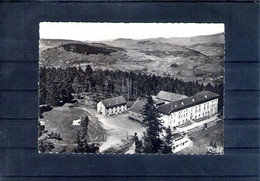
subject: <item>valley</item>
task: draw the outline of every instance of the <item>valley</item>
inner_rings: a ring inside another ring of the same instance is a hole
[[[120,38],[112,41],[94,42],[85,41],[85,42],[69,40],[40,39],[40,66],[51,67],[62,67],[64,68],[70,66],[80,67],[84,70],[87,65],[91,65],[94,70],[99,69],[118,70],[138,73],[153,74],[161,76],[166,76],[175,77],[187,81],[196,81],[202,84],[206,85],[210,83],[213,85],[223,82],[224,42],[224,34],[218,34],[214,35],[200,36],[192,38],[160,38],[139,40],[125,39]]]

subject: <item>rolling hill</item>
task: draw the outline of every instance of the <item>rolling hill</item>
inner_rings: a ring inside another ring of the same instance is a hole
[[[55,67],[80,66],[84,69],[85,65],[91,65],[95,69],[102,69],[117,70],[139,72],[149,74],[154,74],[162,76],[170,75],[186,81],[197,81],[206,84],[209,82],[213,84],[218,83],[223,81],[224,42],[224,34],[218,34],[214,35],[202,36],[187,38],[160,38],[137,40],[120,38],[113,41],[93,42],[85,42],[69,40],[40,40],[40,66]]]

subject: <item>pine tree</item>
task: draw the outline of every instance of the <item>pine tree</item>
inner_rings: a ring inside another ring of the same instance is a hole
[[[165,140],[166,144],[170,145],[172,142],[172,132],[170,126],[166,129],[166,135]]]
[[[85,118],[81,118],[80,126],[81,128],[80,133],[81,131],[81,139],[88,139],[88,129],[89,119],[87,115],[86,114]]]
[[[84,119],[81,119],[81,125],[80,123],[81,128],[78,132],[77,135],[75,142],[78,145],[74,148],[74,152],[79,153],[97,153],[99,149],[99,147],[98,147],[93,144],[89,145],[88,142],[88,129],[89,119],[87,115]]]
[[[144,107],[143,114],[144,118],[143,122],[145,123],[147,127],[146,134],[144,137],[144,152],[147,153],[158,153],[159,150],[162,142],[160,138],[160,134],[162,131],[162,124],[160,119],[160,115],[156,108],[155,109],[154,103],[151,96],[149,96],[147,100],[147,102]]]
[[[165,139],[163,143],[162,152],[163,153],[167,154],[168,153],[172,153],[172,146],[171,148],[172,140],[172,132],[170,126],[166,129],[166,134]]]
[[[141,150],[143,145],[141,139],[140,141],[137,135],[137,134],[136,132],[134,137],[135,145],[135,153],[141,153]]]

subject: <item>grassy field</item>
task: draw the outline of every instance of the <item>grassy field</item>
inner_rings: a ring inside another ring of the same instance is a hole
[[[88,116],[90,120],[88,128],[89,128],[89,133],[90,141],[100,142],[104,136],[103,137],[104,131],[103,129],[97,120],[97,118],[91,114],[85,109],[84,108],[89,106],[88,101],[84,100],[79,100],[79,102],[72,104],[68,103],[60,107],[54,107],[51,111],[43,113],[44,118],[39,121],[41,121],[45,122],[45,126],[49,133],[53,132],[56,133],[60,134],[61,138],[63,139],[62,141],[54,140],[53,141],[55,145],[55,149],[52,150],[52,152],[59,152],[65,147],[68,152],[71,152],[72,150],[75,146],[75,142],[78,130],[80,129],[80,126],[78,126],[72,125],[73,121],[74,120],[78,120],[82,116]]]
[[[223,138],[223,131],[224,131],[222,122],[218,122],[217,124],[211,127],[206,130],[202,130],[189,135],[189,137],[193,142],[193,146],[180,151],[176,154],[201,154],[199,155],[207,154],[207,148],[210,144],[211,141],[215,141],[217,145],[217,146],[221,146],[224,147]]]
[[[41,120],[45,122],[46,130],[50,133],[52,132],[57,133],[61,135],[62,141],[54,141],[55,145],[55,150],[54,148],[53,152],[58,152],[62,150],[65,145],[69,150],[73,148],[75,146],[74,144],[79,126],[73,126],[72,124],[73,120],[79,119],[81,115],[85,115],[85,112],[81,110],[77,109],[70,109],[67,103],[64,106],[60,107],[54,107],[51,111],[43,113],[44,118]]]

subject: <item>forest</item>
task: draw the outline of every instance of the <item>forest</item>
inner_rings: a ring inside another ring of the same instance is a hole
[[[71,67],[63,68],[53,68],[39,67],[39,104],[42,105],[57,106],[72,101],[75,97],[75,95],[80,96],[81,93],[85,92],[92,93],[94,101],[98,102],[103,99],[121,95],[128,101],[132,101],[139,97],[148,97],[148,95],[157,95],[158,92],[162,90],[185,95],[191,96],[200,91],[205,90],[211,91],[220,94],[219,103],[219,109],[222,110],[223,106],[223,84],[212,86],[210,83],[205,86],[196,82],[185,82],[182,80],[168,76],[163,77],[154,75],[149,75],[140,73],[126,72],[117,70],[115,71],[96,69],[98,70],[93,70],[89,64],[84,71],[82,68]]]

